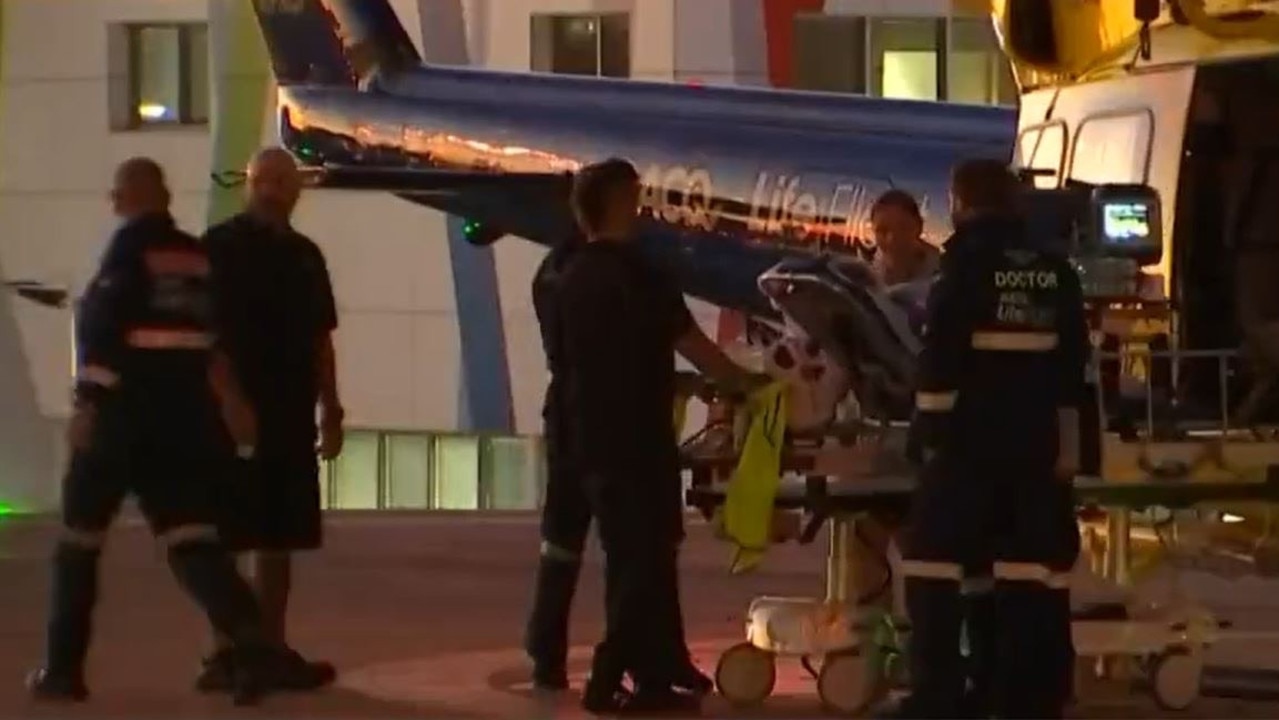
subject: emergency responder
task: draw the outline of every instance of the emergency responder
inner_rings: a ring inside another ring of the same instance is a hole
[[[940,275],[931,293],[919,370],[913,442],[925,464],[903,541],[907,607],[913,627],[909,647],[913,692],[902,708],[907,717],[955,717],[962,709],[966,681],[960,659],[962,612],[959,581],[966,575],[993,574],[995,589],[993,695],[989,706],[972,709],[981,716],[1059,718],[1066,702],[1073,659],[1068,591],[1064,582],[1079,550],[1071,483],[1078,464],[1078,404],[1083,393],[1088,337],[1079,278],[1066,259],[1034,250],[1015,211],[1018,181],[1001,162],[977,160],[959,164],[952,177],[951,204],[955,232],[947,244]]]
[[[247,206],[245,211],[208,230],[205,237],[211,265],[215,299],[222,324],[226,350],[260,422],[261,440],[255,458],[239,467],[223,526],[229,544],[235,551],[251,553],[251,581],[261,606],[268,640],[286,649],[286,617],[291,581],[291,552],[320,548],[322,539],[317,453],[329,461],[341,451],[343,411],[337,392],[335,356],[332,335],[338,322],[328,269],[319,247],[289,224],[303,184],[293,156],[281,148],[265,148],[252,157],[247,174]],[[207,692],[227,687],[228,668],[225,638],[218,638],[216,652],[206,660],[196,685]],[[333,682],[336,672],[328,662],[309,662],[290,649],[297,684],[314,688]]]
[[[207,287],[208,261],[196,239],[178,229],[168,211],[170,197],[161,168],[151,159],[137,158],[124,162],[116,172],[112,194],[115,213],[124,221],[110,240],[100,266],[81,301],[76,323],[78,366],[68,438],[72,457],[64,482],[62,504],[63,530],[55,551],[51,618],[48,625],[47,664],[28,678],[28,688],[37,699],[83,701],[88,695],[83,669],[91,638],[91,620],[97,598],[99,557],[106,532],[127,494],[134,493],[153,531],[166,546],[171,571],[217,629],[233,641],[229,659],[237,702],[249,701],[269,686],[268,663],[273,653],[263,641],[260,614],[252,594],[220,540],[215,526],[217,474],[226,461],[218,415],[242,450],[250,453],[256,441],[255,421],[216,342]]]
[[[677,444],[673,426],[676,379],[673,356],[678,351],[709,375],[736,389],[746,389],[753,379],[730,361],[695,325],[676,283],[630,243],[639,206],[640,178],[631,163],[613,159],[583,169],[575,179],[571,203],[586,240],[564,267],[558,283],[554,357],[560,373],[557,402],[562,402],[564,441],[592,511],[606,555],[607,635],[597,648],[582,704],[591,712],[637,712],[688,707],[690,699],[673,689],[708,690],[710,683],[690,662],[684,640],[678,593],[677,552],[682,535],[683,508]],[[623,675],[630,672],[636,690],[629,698],[620,691]]]
[[[912,195],[902,189],[890,189],[877,198],[871,209],[871,220],[876,250],[873,260],[874,269],[883,283],[890,286],[914,281],[931,276],[938,271],[940,252],[923,238],[923,217],[919,204]]]

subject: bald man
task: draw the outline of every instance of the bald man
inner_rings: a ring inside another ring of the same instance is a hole
[[[300,195],[303,179],[291,154],[279,148],[266,148],[253,157],[247,172],[247,202],[243,212],[207,231],[205,238],[212,266],[216,301],[228,355],[259,418],[260,439],[255,457],[240,470],[224,530],[233,549],[250,554],[250,579],[262,608],[268,638],[286,650],[286,617],[291,581],[291,553],[320,548],[322,538],[317,454],[330,461],[341,451],[343,411],[337,392],[332,332],[338,327],[336,309],[326,262],[318,246],[291,226],[291,217]],[[206,661],[196,685],[207,692],[227,688],[230,678],[225,638],[220,638],[218,651]],[[307,661],[291,650],[298,687],[316,687],[333,682],[336,671],[329,663]]]
[[[97,595],[99,554],[107,531],[127,494],[134,494],[152,530],[166,548],[169,566],[182,586],[204,610],[211,624],[229,639],[227,656],[237,701],[249,701],[266,688],[268,663],[278,656],[264,640],[261,616],[251,591],[239,574],[216,529],[216,500],[219,472],[231,455],[218,426],[219,413],[234,441],[251,452],[256,440],[256,423],[222,355],[209,313],[208,260],[195,238],[178,229],[168,210],[170,197],[161,168],[149,158],[134,158],[118,167],[112,193],[113,209],[122,222],[110,240],[100,266],[80,301],[76,320],[77,356],[73,415],[67,432],[71,461],[64,480],[61,515],[63,528],[55,550],[46,664],[27,679],[30,692],[39,700],[82,701],[88,697],[85,668]]]

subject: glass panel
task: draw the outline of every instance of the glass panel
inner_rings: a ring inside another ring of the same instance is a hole
[[[1035,175],[1034,180],[1035,187],[1046,188],[1057,187],[1066,145],[1066,134],[1063,124],[1053,124],[1037,128],[1028,129],[1022,133],[1017,144],[1015,165],[1020,168],[1051,171],[1051,174]]]
[[[490,503],[487,509],[506,510],[517,510],[534,509],[538,506],[539,494],[534,441],[523,438],[491,438],[486,444],[486,456],[484,466]]]
[[[1072,166],[1069,175],[1072,179],[1095,184],[1108,183],[1145,183],[1150,146],[1151,115],[1145,111],[1128,115],[1085,119],[1077,129],[1076,144],[1072,157]]]
[[[605,77],[627,78],[631,76],[630,15],[626,13],[614,13],[600,16],[600,41],[599,74]]]
[[[207,25],[188,25],[186,47],[188,58],[189,77],[187,79],[189,104],[185,120],[194,123],[206,123],[209,119],[209,110],[211,99],[211,89],[209,73],[209,53]]]
[[[793,62],[794,73],[793,86],[800,89],[864,94],[866,89],[865,50],[865,20],[859,17],[812,14],[796,16],[794,25]]]
[[[331,484],[333,469],[333,464],[327,461],[321,461],[318,480],[320,489],[320,501],[322,510],[327,510],[331,508],[330,498],[331,496]]]
[[[435,439],[434,468],[434,486],[433,509],[472,510],[479,508],[479,438],[462,436],[440,436]]]
[[[957,18],[951,20],[949,41],[948,74],[948,97],[949,101],[976,104],[994,104],[998,99],[998,77],[1001,66],[1007,65],[999,51],[993,27],[990,21],[973,18]]]
[[[357,509],[378,509],[380,505],[378,480],[379,472],[378,434],[373,432],[347,432],[342,453],[336,461],[335,476],[334,508],[346,510]]]
[[[179,122],[180,84],[180,35],[177,26],[164,27],[138,27],[135,32],[135,56],[137,60],[135,83],[138,104],[136,110],[141,124]]]
[[[598,75],[600,70],[599,57],[600,20],[597,15],[587,16],[555,16],[552,20],[552,37],[551,72],[563,74]]]
[[[938,100],[938,30],[944,21],[939,19],[893,19],[873,18],[870,25],[873,71],[871,94],[882,97],[923,100]]]
[[[395,509],[426,509],[430,507],[429,493],[431,438],[424,434],[391,434],[386,437],[388,458],[387,465],[388,476],[387,480],[388,490],[387,507]]]
[[[538,72],[553,72],[554,21],[556,17],[547,15],[531,15],[530,20],[530,70]]]

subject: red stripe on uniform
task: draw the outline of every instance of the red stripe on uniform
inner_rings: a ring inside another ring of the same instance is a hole
[[[165,274],[169,275],[206,276],[209,272],[209,263],[206,255],[200,251],[188,250],[153,250],[145,253],[144,258],[149,272],[154,275]]]

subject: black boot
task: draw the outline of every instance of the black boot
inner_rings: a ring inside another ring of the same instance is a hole
[[[52,610],[47,632],[48,665],[37,670],[28,677],[27,686],[34,698],[45,700],[85,700],[88,694],[83,671],[92,632],[92,616],[97,599],[99,550],[68,543],[60,543],[55,551],[53,566]]]
[[[1066,659],[1062,641],[1069,631],[1070,620],[1068,602],[1063,616],[1059,593],[1037,582],[1024,581],[999,581],[997,585],[996,609],[998,644],[998,653],[995,713],[997,717],[1053,719],[1063,717],[1065,703],[1062,671]]]
[[[908,645],[910,675],[912,684],[911,693],[901,704],[894,716],[905,718],[955,718],[963,702],[965,676],[960,647],[963,611],[958,581],[909,577],[906,581],[906,604],[912,628]]]
[[[26,687],[32,698],[39,701],[60,702],[82,702],[88,699],[88,690],[82,676],[74,676],[55,674],[46,668],[41,668],[31,672],[26,679]]]
[[[964,619],[968,650],[966,662],[967,669],[968,687],[959,713],[959,717],[977,719],[991,717],[994,711],[994,674],[997,643],[995,609],[996,605],[995,596],[993,591],[964,596],[965,615]]]
[[[234,651],[228,648],[221,648],[203,660],[195,685],[198,692],[209,693],[227,692],[231,689],[234,681]]]
[[[583,691],[582,708],[593,715],[615,715],[621,713],[631,696],[622,685],[625,672],[624,665],[602,643],[596,647],[591,670]]]
[[[562,690],[568,688],[567,662],[569,629],[571,608],[580,572],[580,561],[542,555],[539,564],[533,604],[526,632],[526,651],[534,663],[533,682],[536,688],[544,690]]]
[[[278,650],[279,675],[276,684],[278,688],[293,691],[314,691],[333,684],[337,677],[337,670],[330,662],[308,660],[293,648],[285,647]]]

